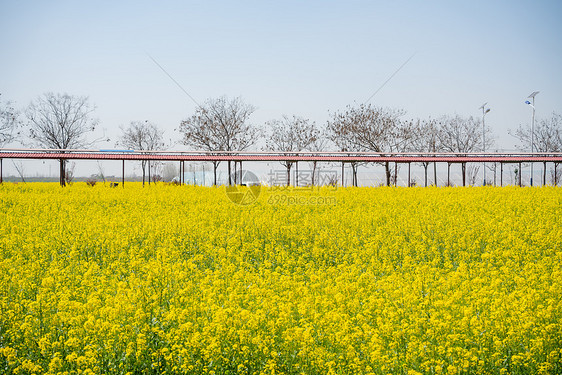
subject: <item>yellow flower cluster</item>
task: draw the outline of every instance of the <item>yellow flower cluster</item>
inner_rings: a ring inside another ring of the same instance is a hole
[[[124,189],[78,183],[63,189],[54,184],[0,184],[0,374],[60,373],[277,374],[350,373],[377,374],[562,373],[562,190],[558,188],[346,188],[309,191],[286,190],[284,194],[325,196],[330,204],[271,204],[271,191],[264,191],[252,205],[236,205],[229,200],[224,189],[186,186],[127,184]]]

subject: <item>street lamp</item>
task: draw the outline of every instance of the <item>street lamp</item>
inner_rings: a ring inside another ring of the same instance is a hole
[[[535,91],[528,96],[528,98],[532,98],[532,104],[528,99],[525,103],[531,106],[533,110],[532,115],[532,119],[531,140],[531,153],[535,152],[534,151],[534,134],[535,112],[535,97],[539,92],[540,91]],[[533,162],[531,162],[530,182],[530,186],[533,186]]]
[[[485,135],[485,115],[491,110],[488,108],[486,108],[487,102],[480,107],[481,110],[482,108],[482,120],[483,128],[482,126],[483,132],[483,147],[482,145],[483,152],[486,152]],[[484,169],[483,186],[486,186],[486,166],[484,161]]]

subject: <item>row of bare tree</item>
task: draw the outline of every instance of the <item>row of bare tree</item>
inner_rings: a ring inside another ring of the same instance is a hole
[[[221,98],[209,99],[195,109],[195,113],[180,123],[181,143],[191,148],[208,152],[245,151],[259,144],[261,139],[265,139],[263,150],[290,153],[305,151],[316,152],[334,150],[351,153],[370,152],[385,154],[404,152],[445,152],[459,154],[489,150],[494,145],[490,127],[483,127],[481,119],[475,117],[445,116],[435,119],[405,119],[405,110],[382,108],[367,104],[348,106],[343,110],[332,113],[325,126],[319,126],[313,121],[297,116],[287,116],[267,122],[265,127],[258,127],[250,123],[249,118],[257,109],[240,98]],[[87,98],[62,94],[47,93],[36,99],[23,111],[26,120],[19,121],[19,112],[8,102],[0,103],[0,147],[17,139],[22,127],[33,144],[46,148],[71,149],[88,147],[101,140],[88,141],[85,135],[95,129],[99,122],[91,116],[95,108]],[[121,127],[122,133],[115,145],[137,150],[157,150],[172,147],[164,142],[163,130],[149,121],[133,121],[126,127]],[[541,152],[562,152],[562,116],[554,113],[551,118],[539,121],[534,129],[534,150]],[[522,126],[509,133],[521,141],[521,150],[528,150],[531,138],[531,126]],[[384,163],[386,184],[390,185],[393,178],[390,163]],[[282,162],[287,172],[287,185],[291,184],[290,178],[293,161]],[[361,163],[351,163],[353,185],[357,185],[357,169]],[[220,162],[216,160],[213,164],[215,186],[217,183],[217,169]],[[232,164],[228,162],[229,184],[238,182],[232,179]],[[142,161],[143,182],[147,165],[150,171],[150,163]],[[463,186],[466,182],[466,164],[462,164]],[[429,163],[423,163],[426,186]],[[65,162],[61,161],[61,176],[65,176]],[[312,179],[315,175],[316,163],[313,163]],[[434,166],[434,181],[438,177]]]
[[[224,97],[218,99],[210,99],[196,109],[196,114],[181,122],[180,131],[183,135],[182,143],[191,147],[211,152],[224,151],[243,151],[257,143],[261,135],[265,137],[265,150],[287,153],[293,153],[302,151],[319,152],[334,148],[338,151],[351,153],[364,152],[373,152],[383,154],[406,152],[444,152],[459,154],[482,151],[491,149],[494,143],[490,127],[486,127],[478,117],[444,116],[437,119],[419,120],[404,119],[405,111],[378,107],[368,104],[347,107],[343,110],[332,113],[325,127],[317,126],[315,122],[296,116],[284,116],[280,119],[268,121],[264,131],[246,123],[255,108],[246,104],[239,98],[230,100]],[[562,152],[562,116],[554,114],[551,119],[539,121],[535,129],[535,150],[542,152]],[[512,134],[521,141],[521,149],[528,149],[531,128],[519,126]],[[354,185],[358,185],[357,170],[361,163],[350,163]],[[385,163],[386,184],[390,185],[393,178],[390,163]],[[282,161],[287,173],[287,185],[290,185],[291,168],[295,162]],[[466,163],[462,163],[462,185],[466,185],[467,173]],[[427,187],[427,174],[430,163],[426,161],[423,165],[425,172],[425,184]],[[312,177],[315,176],[316,163],[313,163]],[[436,170],[434,166],[434,181],[436,181]]]

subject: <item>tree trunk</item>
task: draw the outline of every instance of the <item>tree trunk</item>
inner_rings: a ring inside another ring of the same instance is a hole
[[[312,161],[313,167],[311,179],[311,186],[315,186],[315,172],[316,174],[317,161]],[[0,178],[1,180],[1,176]]]
[[[181,185],[183,184],[182,177],[183,161],[179,161],[179,172],[178,176],[179,180],[179,184]]]
[[[437,186],[437,175],[436,166],[436,162],[432,163],[434,164],[434,185]]]
[[[214,186],[217,186],[217,174],[218,162],[214,161],[213,163],[214,173]]]
[[[63,186],[66,186],[67,184],[67,165],[66,160],[63,160],[62,163],[63,181]]]
[[[424,163],[424,183],[425,187],[427,187],[428,173],[428,166],[430,166],[426,163]]]
[[[500,163],[500,187],[503,187],[503,163]]]
[[[231,170],[231,162],[229,159],[228,164],[228,184],[229,186],[232,185]]]
[[[462,175],[463,187],[466,186],[466,163],[462,163],[461,165]]]
[[[287,172],[287,187],[291,186],[290,185],[290,172],[292,164],[290,163],[289,162],[286,166]]]
[[[65,177],[66,179],[65,172],[65,163],[64,159],[60,159],[60,184],[63,188],[66,184],[65,183]]]
[[[408,162],[408,177],[407,186],[410,187],[411,187],[411,164],[412,163]]]
[[[242,166],[241,166],[239,161],[236,161],[235,164],[235,175],[234,173],[235,180],[235,184],[240,185],[242,184],[241,172]]]
[[[358,168],[356,163],[352,163],[351,165],[352,169],[352,185],[355,187],[357,187],[358,183],[357,178],[357,168]]]
[[[391,178],[391,173],[390,166],[389,162],[385,162],[385,166],[386,180],[386,185],[389,186],[390,186]]]

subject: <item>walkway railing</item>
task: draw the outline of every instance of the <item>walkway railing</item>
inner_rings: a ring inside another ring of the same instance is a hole
[[[562,163],[562,153],[548,153],[536,152],[532,153],[516,152],[435,153],[419,152],[396,153],[390,152],[381,153],[367,152],[274,152],[228,151],[213,152],[201,151],[173,151],[106,149],[93,150],[57,149],[37,149],[3,148],[0,152],[0,184],[2,180],[2,159],[48,159],[57,160],[61,163],[67,160],[120,160],[123,164],[123,184],[124,182],[125,161],[180,161],[180,172],[185,161],[232,161],[238,163],[241,170],[242,162],[279,161],[299,162],[304,161],[352,163],[356,162],[369,163],[395,163],[399,164],[424,163],[447,163],[449,176],[450,164],[465,163],[501,163],[503,173],[503,163],[536,163]],[[410,185],[410,172],[408,172],[408,185]],[[521,178],[519,173],[519,185],[521,185]]]

